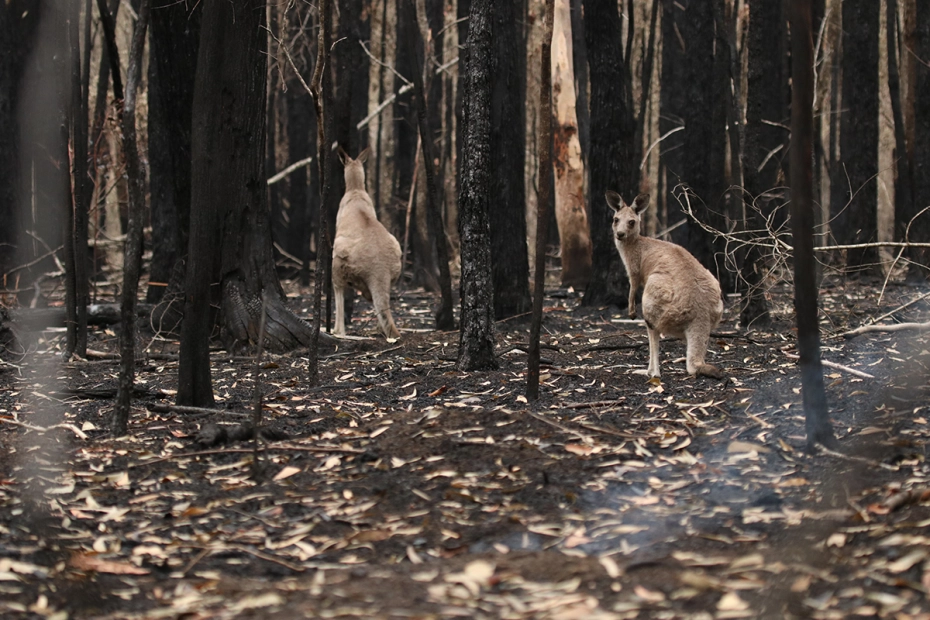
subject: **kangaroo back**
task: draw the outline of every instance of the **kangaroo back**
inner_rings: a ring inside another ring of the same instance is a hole
[[[382,333],[389,338],[398,338],[399,334],[390,311],[390,287],[399,276],[401,268],[401,250],[398,242],[378,220],[372,200],[365,187],[365,174],[363,165],[369,153],[367,148],[355,159],[350,158],[340,146],[340,157],[345,168],[346,191],[340,203],[336,221],[336,233],[333,246],[332,279],[336,303],[335,334],[345,335],[344,295],[347,287],[358,289],[373,304]]]

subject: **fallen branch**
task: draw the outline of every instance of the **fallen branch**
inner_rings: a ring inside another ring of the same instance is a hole
[[[843,337],[849,339],[862,334],[870,332],[893,332],[909,330],[916,330],[920,332],[930,331],[930,322],[918,323],[902,323],[890,325],[865,325],[855,329],[846,332],[842,334]]]
[[[269,186],[279,182],[293,172],[302,167],[308,165],[313,161],[313,157],[311,156],[294,163],[285,168],[267,180],[266,184]]]
[[[88,438],[85,433],[72,424],[68,423],[55,424],[47,427],[43,427],[21,422],[0,416],[0,421],[17,426],[23,427],[35,431],[43,433],[60,428],[68,430],[72,432],[80,438],[85,440]]]
[[[250,448],[226,448],[220,449],[176,453],[162,457],[128,465],[127,470],[160,463],[175,459],[224,454],[253,454],[254,450]],[[313,447],[305,446],[279,445],[265,445],[264,450],[271,450],[320,453],[332,453],[365,454],[365,450],[343,447],[317,446]]]
[[[901,492],[893,495],[884,501],[882,505],[891,512],[899,509],[907,505],[912,504],[919,503],[930,499],[930,489],[924,487]]]
[[[864,379],[875,379],[875,376],[837,363],[825,360],[821,360],[821,365],[845,372]],[[800,360],[799,356],[785,352],[786,357],[793,360]]]
[[[818,443],[815,448],[822,453],[829,456],[840,459],[855,462],[866,464],[872,467],[879,467],[891,471],[899,471],[898,467],[890,465],[871,459],[843,454],[843,453],[832,450],[823,445]]]

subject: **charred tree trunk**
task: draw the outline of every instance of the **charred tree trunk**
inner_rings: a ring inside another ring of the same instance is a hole
[[[689,220],[685,247],[720,280],[721,288],[725,293],[731,290],[729,272],[724,268],[723,261],[715,252],[715,236],[697,224],[701,223],[719,231],[725,230],[725,219],[721,210],[725,191],[726,145],[726,92],[720,85],[720,76],[728,71],[723,54],[715,52],[715,24],[713,3],[707,0],[689,0],[678,4],[686,5],[681,18],[675,20],[685,47],[683,72],[684,106],[679,112],[684,120],[683,153],[681,181],[684,185],[677,194],[681,203],[690,198],[691,209],[696,222]],[[664,80],[663,88],[669,83]]]
[[[745,140],[743,153],[745,187],[748,200],[744,207],[745,216],[744,225],[747,230],[761,231],[765,229],[766,219],[785,198],[778,189],[787,138],[782,128],[789,112],[785,105],[788,82],[782,71],[785,53],[784,37],[786,22],[780,2],[764,2],[753,6],[750,15],[748,39],[748,66]],[[743,280],[742,303],[740,322],[744,327],[766,325],[770,319],[769,311],[763,288],[766,266],[764,253],[758,245],[749,245],[740,266],[740,275]],[[766,234],[760,231],[755,237],[762,238]]]
[[[319,0],[319,23],[315,66],[310,88],[313,95],[317,130],[317,169],[319,178],[320,204],[316,229],[317,256],[314,279],[314,316],[308,358],[308,382],[313,386],[319,381],[319,345],[321,334],[323,288],[329,286],[331,274],[332,244],[328,234],[329,227],[328,222],[327,205],[333,192],[333,183],[329,173],[330,161],[334,156],[329,144],[333,131],[331,108],[333,103],[332,86],[329,79],[330,45],[332,22],[331,0]],[[327,298],[331,297],[331,288],[327,288]]]
[[[82,58],[79,32],[81,3],[74,1],[71,7],[69,35],[71,40],[71,130],[72,222],[66,233],[71,239],[72,254],[69,258],[73,271],[67,276],[73,287],[74,323],[69,323],[66,350],[66,358],[75,353],[83,358],[86,354],[87,342],[87,309],[89,302],[88,245],[87,237],[90,190],[88,179],[88,91],[83,86],[89,79],[81,64],[90,64]],[[86,55],[90,55],[90,41],[85,42]],[[89,12],[84,18],[89,21],[92,17]]]
[[[120,370],[118,384],[117,404],[114,409],[111,431],[114,436],[126,435],[127,430],[135,373],[136,308],[138,285],[141,270],[145,197],[145,173],[138,150],[136,134],[136,97],[142,71],[143,51],[150,12],[150,0],[141,0],[133,35],[128,65],[125,97],[120,116],[123,139],[123,148],[129,182],[129,203],[122,290],[121,295],[121,318],[119,339],[120,349]]]
[[[488,203],[491,235],[491,274],[494,290],[494,315],[497,320],[525,313],[530,310],[528,249],[526,241],[525,142],[524,94],[526,89],[525,52],[525,37],[522,27],[522,14],[518,12],[519,3],[511,1],[492,3],[491,96],[490,191],[493,200]]]
[[[237,1],[205,4],[194,97],[192,143],[192,204],[185,307],[180,353],[178,403],[206,407],[213,403],[209,362],[209,336],[211,332],[211,302],[220,297],[227,340],[235,346],[256,342],[263,302],[267,313],[264,335],[265,349],[283,352],[311,342],[311,328],[288,309],[274,268],[264,166],[265,142],[266,31],[264,4],[259,0]]]
[[[151,16],[150,55],[148,79],[148,149],[150,175],[150,196],[152,235],[152,254],[149,286],[146,299],[150,303],[159,303],[168,290],[175,267],[186,256],[190,223],[191,187],[191,122],[202,5],[156,0]],[[170,297],[175,301],[176,315],[173,324],[180,318],[182,290],[170,290]],[[183,284],[175,278],[175,285]]]
[[[417,111],[417,116],[423,154],[423,165],[425,173],[426,197],[426,208],[429,230],[435,244],[439,273],[439,279],[441,298],[435,314],[437,330],[449,331],[454,329],[453,305],[448,249],[442,219],[438,181],[437,162],[427,103],[424,99],[424,88],[420,62],[423,46],[417,26],[417,14],[415,0],[402,0],[405,20],[414,30],[414,36],[408,39],[408,50],[413,59],[414,69],[412,73]]]
[[[695,224],[688,221],[679,203],[673,195],[684,174],[684,162],[687,157],[684,147],[684,134],[685,120],[683,114],[689,103],[687,88],[687,67],[689,48],[683,38],[683,30],[689,18],[681,3],[662,1],[663,12],[661,22],[662,50],[660,96],[659,135],[663,138],[659,145],[660,153],[660,180],[664,190],[657,199],[658,212],[666,214],[664,224],[670,227],[685,219],[684,224],[671,231],[670,240],[681,245],[687,245],[689,229]],[[708,4],[710,0],[702,0]]]
[[[458,366],[462,371],[493,369],[498,366],[494,353],[494,314],[491,242],[489,211],[492,194],[492,112],[492,73],[494,69],[493,24],[495,0],[472,0],[470,8],[467,45],[464,69],[461,179],[459,201],[462,272],[461,277],[461,321]]]
[[[832,445],[835,441],[829,419],[820,355],[820,338],[818,318],[818,293],[813,245],[813,198],[812,149],[813,55],[810,5],[807,0],[790,0],[792,70],[792,108],[791,119],[792,135],[790,156],[791,216],[794,248],[795,304],[798,332],[798,347],[808,443],[812,448],[815,444]]]
[[[635,195],[638,190],[638,146],[634,144],[636,131],[628,71],[621,54],[622,26],[616,2],[609,0],[584,0],[584,25],[590,73],[590,103],[591,135],[588,202],[592,247],[592,276],[585,293],[583,305],[591,307],[606,305],[625,307],[628,297],[629,283],[614,243],[610,225],[611,214],[604,197],[607,190],[612,189],[626,195]]]
[[[930,3],[918,0],[916,8],[915,31],[914,40],[916,44],[915,55],[919,59],[916,63],[914,107],[914,139],[913,143],[914,155],[915,201],[918,210],[930,206],[930,65],[926,64],[930,61]],[[911,225],[910,236],[911,241],[930,242],[930,213],[925,212]]]
[[[906,130],[902,105],[901,86],[899,71],[899,50],[898,5],[897,0],[886,0],[886,40],[889,93],[893,116],[895,143],[895,209],[896,231],[899,239],[905,240],[908,235],[908,224],[916,214],[914,198],[914,179],[906,139]],[[919,259],[919,252],[913,250],[909,255],[915,259]]]
[[[539,394],[540,364],[540,339],[545,279],[545,250],[547,242],[551,203],[552,167],[551,55],[554,24],[554,0],[546,0],[545,21],[541,51],[540,96],[539,108],[541,116],[539,126],[539,189],[537,211],[536,261],[535,265],[532,318],[529,342],[526,399],[530,401],[537,401]]]
[[[840,143],[840,160],[836,177],[832,178],[831,229],[837,244],[855,244],[877,241],[877,201],[879,86],[878,81],[880,4],[874,0],[844,0],[842,6],[842,110],[839,121]],[[860,267],[874,264],[879,256],[875,248],[847,250],[847,267]]]
[[[552,43],[552,65],[551,69],[552,94],[555,122],[553,134],[553,161],[555,176],[555,209],[560,241],[562,270],[561,281],[563,286],[584,289],[590,280],[592,268],[592,250],[589,224],[584,202],[584,164],[578,132],[573,64],[570,0],[556,0],[554,10],[554,21]]]
[[[42,4],[31,0],[13,0],[0,4],[0,219],[4,224],[0,229],[0,275],[6,274],[13,267],[17,257],[17,231],[21,229],[18,205],[23,204],[20,191],[21,181],[28,173],[26,151],[19,142],[20,125],[17,119],[22,80],[26,69],[26,64],[32,50],[42,13]]]

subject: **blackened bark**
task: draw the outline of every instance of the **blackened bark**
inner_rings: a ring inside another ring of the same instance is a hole
[[[288,252],[300,261],[299,273],[301,281],[304,285],[309,284],[309,259],[310,251],[309,206],[308,168],[304,166],[291,173],[287,179],[288,189],[289,215],[284,245]],[[286,93],[288,162],[296,162],[309,157],[311,152],[312,112],[312,103],[303,87],[295,80],[289,85]]]
[[[494,353],[494,312],[489,209],[492,196],[492,167],[498,164],[491,159],[493,43],[492,38],[495,0],[472,0],[470,8],[467,47],[465,51],[463,104],[463,135],[460,192],[459,198],[461,251],[461,321],[458,366],[461,371],[493,369],[498,366]]]
[[[104,33],[104,42],[107,48],[108,56],[110,60],[109,65],[113,86],[114,99],[120,100],[123,99],[123,88],[119,62],[116,61],[119,57],[115,31],[116,12],[111,13],[104,0],[97,0],[97,4]]]
[[[522,29],[522,15],[517,13],[518,2],[493,2],[492,32],[491,161],[490,195],[494,198],[489,204],[491,235],[492,278],[494,289],[494,315],[497,320],[525,313],[530,310],[528,250],[526,240],[525,150],[525,113],[524,106],[526,77],[525,62],[525,36]]]
[[[552,210],[552,189],[553,171],[552,160],[553,154],[551,97],[552,93],[551,60],[551,52],[554,24],[554,0],[547,0],[541,54],[539,105],[540,120],[538,134],[538,172],[539,186],[537,212],[536,260],[535,265],[531,331],[529,339],[526,397],[528,401],[537,401],[539,394],[540,364],[540,339],[545,279],[545,250],[547,243],[549,221]]]
[[[782,70],[785,50],[784,39],[786,22],[780,2],[761,2],[753,6],[750,15],[748,38],[748,69],[745,137],[743,153],[744,161],[744,180],[747,198],[744,228],[753,231],[764,231],[767,218],[784,199],[778,181],[788,137],[782,128],[790,112],[785,106],[788,81]],[[764,251],[755,245],[749,245],[740,266],[740,273],[743,283],[740,323],[745,327],[766,325],[770,319],[768,306],[762,286],[766,268]],[[766,235],[760,232],[752,238],[760,241]]]
[[[184,320],[182,326],[179,372],[178,403],[204,407],[213,403],[209,365],[210,305],[220,291],[225,333],[235,347],[257,342],[262,306],[265,302],[267,315],[263,345],[270,351],[285,351],[310,342],[312,329],[288,310],[274,269],[264,163],[265,139],[266,36],[264,3],[260,0],[205,3],[194,96],[192,143],[192,183],[191,222]]]
[[[907,224],[916,213],[914,198],[914,181],[906,141],[906,130],[903,115],[898,64],[899,51],[898,6],[897,0],[886,0],[886,56],[888,71],[888,84],[894,124],[895,148],[895,210],[896,230],[898,237],[903,240],[907,232]],[[912,258],[919,259],[919,252],[914,251],[910,253]]]
[[[636,124],[627,74],[629,70],[621,55],[622,24],[615,0],[584,0],[584,29],[590,73],[590,98],[591,144],[588,164],[589,176],[588,206],[592,246],[592,276],[584,295],[583,305],[591,307],[607,305],[624,307],[628,299],[629,283],[614,243],[610,226],[611,214],[604,197],[607,190],[615,190],[624,195],[635,195],[638,191],[638,168],[640,148],[635,144]]]
[[[727,60],[722,53],[715,53],[715,24],[713,3],[706,0],[689,0],[675,5],[686,5],[682,15],[676,21],[685,47],[682,83],[685,106],[679,111],[684,121],[681,181],[685,186],[678,194],[680,202],[687,200],[683,192],[688,192],[693,216],[699,222],[719,231],[727,229],[722,211],[725,186],[726,140],[726,94],[721,77],[728,73]],[[725,293],[731,290],[731,279],[715,249],[715,236],[694,222],[689,220],[685,247],[720,280],[721,288]]]
[[[0,4],[0,221],[5,222],[0,228],[0,274],[6,274],[14,265],[16,254],[17,232],[19,228],[20,215],[18,211],[20,180],[27,170],[25,152],[20,146],[17,114],[21,83],[38,28],[42,4],[29,0],[12,0]]]
[[[426,208],[429,230],[435,244],[439,273],[439,279],[441,298],[435,313],[436,325],[437,330],[449,331],[454,329],[453,304],[448,250],[441,212],[437,169],[438,165],[427,108],[427,103],[424,99],[424,88],[420,60],[423,49],[423,42],[416,27],[417,19],[415,0],[402,0],[402,13],[413,31],[413,36],[408,39],[408,50],[413,60],[414,69],[412,73],[419,129],[423,154],[423,163],[426,179]]]
[[[201,15],[201,3],[179,3],[172,0],[155,0],[151,15],[150,56],[148,79],[148,150],[150,174],[152,241],[152,256],[147,301],[155,304],[162,300],[176,263],[186,255],[190,220],[191,182],[191,122]]]
[[[791,217],[794,248],[795,304],[798,332],[798,345],[808,445],[823,444],[831,447],[835,442],[829,419],[820,355],[820,337],[818,321],[818,293],[813,245],[813,203],[812,144],[813,60],[810,6],[808,0],[789,0],[791,5],[792,98],[790,162],[791,196]]]
[[[662,51],[660,98],[659,134],[664,138],[660,144],[660,174],[664,176],[664,192],[657,197],[658,211],[666,214],[665,225],[671,226],[685,218],[685,224],[674,229],[671,233],[671,241],[683,245],[687,244],[689,228],[695,224],[688,221],[678,201],[673,195],[681,180],[686,154],[684,150],[684,111],[689,104],[686,82],[688,78],[686,68],[688,50],[682,36],[683,23],[689,19],[680,3],[667,0],[662,0],[663,13],[661,21]]]
[[[150,0],[142,0],[134,28],[128,65],[125,97],[120,115],[123,153],[129,184],[129,195],[127,237],[124,253],[123,285],[121,293],[121,318],[119,338],[120,352],[120,370],[118,382],[117,404],[114,409],[111,430],[114,436],[126,435],[135,375],[136,308],[138,285],[141,270],[145,197],[145,173],[137,146],[135,113],[137,92],[142,73],[143,51],[151,7]]]
[[[879,84],[878,80],[880,3],[870,0],[844,0],[842,7],[842,109],[840,117],[840,160],[837,172],[831,183],[831,231],[838,244],[852,244],[877,241],[877,203]],[[876,248],[847,250],[847,267],[857,267],[874,264],[878,258]]]
[[[930,3],[917,1],[916,6],[916,30],[915,34],[916,48],[914,52],[918,59],[916,66],[914,149],[915,204],[920,210],[930,205],[930,63],[930,8]],[[930,213],[924,212],[910,227],[910,241],[930,242]]]
[[[87,340],[87,307],[89,302],[88,251],[87,231],[90,190],[88,179],[88,107],[87,92],[84,87],[86,77],[83,69],[84,59],[81,54],[80,37],[80,2],[72,2],[69,18],[69,32],[71,52],[71,96],[70,125],[72,201],[71,222],[65,233],[71,240],[71,250],[67,260],[71,267],[70,273],[66,274],[69,289],[74,292],[67,304],[69,313],[73,314],[73,321],[68,323],[65,357],[69,358],[74,353],[82,357],[86,356]],[[92,19],[88,13],[86,20]]]
[[[332,247],[328,233],[329,227],[326,207],[333,192],[332,176],[329,172],[333,155],[332,149],[328,148],[330,138],[333,134],[333,117],[331,109],[333,103],[332,86],[329,79],[330,45],[332,22],[331,0],[319,0],[319,22],[316,59],[310,89],[313,94],[317,132],[317,167],[319,179],[320,203],[316,232],[317,254],[314,282],[314,314],[308,358],[308,383],[315,386],[319,379],[319,345],[321,333],[322,307],[322,292],[325,286],[330,291]],[[327,291],[327,299],[332,297]]]

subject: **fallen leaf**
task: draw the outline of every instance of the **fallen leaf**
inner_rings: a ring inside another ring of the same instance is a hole
[[[124,562],[103,559],[95,555],[79,553],[81,554],[74,554],[69,561],[69,565],[80,570],[95,571],[99,573],[131,575],[144,575],[149,574],[149,570]]]
[[[301,470],[300,468],[291,466],[286,466],[279,471],[273,478],[274,481],[279,481],[294,475],[300,472]]]

